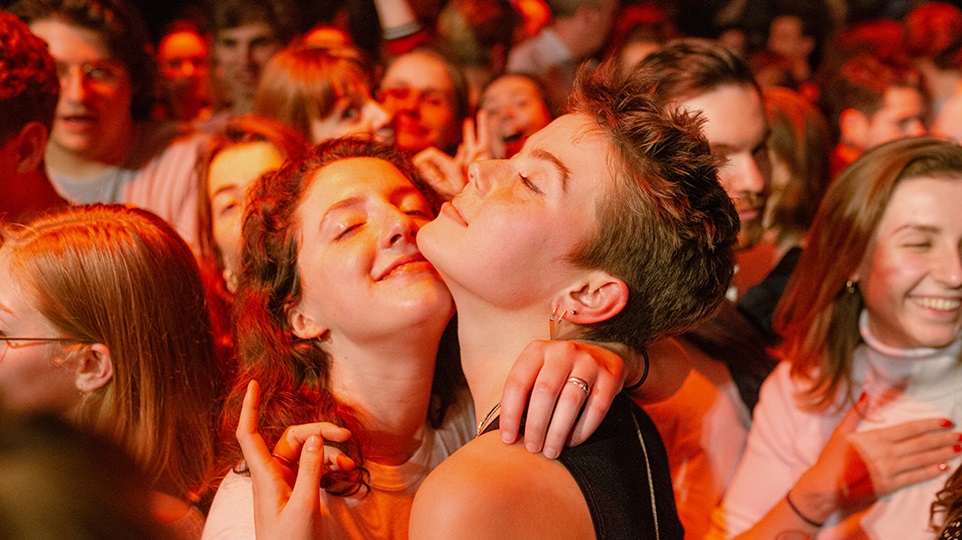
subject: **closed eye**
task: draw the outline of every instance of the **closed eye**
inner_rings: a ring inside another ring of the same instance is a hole
[[[359,222],[348,226],[340,232],[335,236],[335,241],[343,239],[349,236],[362,227],[363,223]]]
[[[544,193],[536,186],[525,176],[519,173],[518,175],[521,181],[527,188],[536,193],[543,195]]]

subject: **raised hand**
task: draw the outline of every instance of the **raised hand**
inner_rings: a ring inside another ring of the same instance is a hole
[[[325,462],[324,440],[343,442],[351,436],[349,431],[329,423],[306,424],[287,428],[272,453],[257,430],[257,414],[260,396],[257,381],[251,381],[244,399],[236,434],[251,475],[253,487],[255,532],[258,538],[294,540],[320,539],[320,480],[326,467],[353,468],[353,461],[330,448]]]

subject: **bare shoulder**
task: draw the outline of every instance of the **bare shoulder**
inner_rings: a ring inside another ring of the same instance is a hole
[[[467,537],[483,539],[512,538],[595,538],[587,505],[574,479],[559,462],[529,453],[521,444],[505,445],[494,432],[474,440],[458,450],[431,473],[419,489],[414,501],[410,524],[411,540]]]

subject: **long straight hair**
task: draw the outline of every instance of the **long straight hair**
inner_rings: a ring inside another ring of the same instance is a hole
[[[144,468],[155,489],[192,501],[209,490],[208,474],[212,472],[215,449],[213,436],[221,392],[204,292],[197,265],[189,247],[165,221],[147,211],[119,205],[75,206],[38,219],[23,227],[9,228],[2,233],[3,249],[9,256],[12,278],[21,280],[40,313],[63,335],[85,343],[102,343],[109,349],[114,377],[102,387],[85,395],[76,417],[79,424],[118,441]]]
[[[792,362],[791,374],[808,384],[802,402],[815,411],[825,410],[834,403],[840,408],[853,401],[851,382],[854,350],[862,343],[857,319],[865,304],[860,292],[847,286],[847,282],[855,275],[867,252],[878,225],[898,184],[907,179],[925,176],[962,178],[962,146],[929,137],[917,137],[890,142],[866,152],[840,175],[830,186],[814,220],[807,245],[774,315],[775,330],[785,339],[775,353],[778,357]],[[836,402],[839,392],[844,392],[845,399]]]

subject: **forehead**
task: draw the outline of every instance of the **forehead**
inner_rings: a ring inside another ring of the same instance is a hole
[[[595,120],[585,114],[566,114],[552,121],[549,125],[532,135],[525,144],[519,159],[538,158],[548,161],[559,160],[555,167],[562,167],[568,170],[568,180],[567,185],[586,186],[593,192],[599,191],[597,187],[600,173],[607,171],[610,144]],[[552,159],[544,159],[549,154]],[[612,175],[604,175],[606,179]]]
[[[453,92],[453,83],[445,66],[440,60],[429,55],[417,53],[411,53],[395,60],[387,70],[384,76],[383,85],[395,84],[413,88],[442,90],[446,92]]]
[[[202,38],[194,32],[188,31],[178,31],[165,36],[160,43],[158,49],[158,56],[162,58],[177,56],[198,55],[202,55],[206,53],[206,46]]]
[[[235,184],[246,184],[251,182],[264,172],[279,167],[283,161],[283,157],[275,146],[268,142],[251,142],[229,147],[216,154],[211,162],[209,174],[209,191],[212,193],[225,186]]]
[[[705,120],[703,130],[708,141],[713,147],[725,146],[738,150],[751,150],[762,142],[767,132],[767,124],[760,94],[755,88],[749,85],[726,84],[718,87],[710,91],[681,101],[680,105],[684,108],[701,113]]]
[[[518,93],[535,96],[541,95],[534,83],[525,77],[511,76],[504,76],[490,84],[485,91],[483,98],[486,98],[492,95],[512,95]]]
[[[324,166],[316,172],[305,200],[318,205],[314,210],[321,210],[328,205],[338,202],[346,197],[358,195],[385,195],[403,188],[414,188],[413,183],[392,164],[381,159],[369,157],[358,157],[339,160]]]
[[[222,29],[218,31],[216,36],[218,42],[227,41],[248,42],[263,38],[270,39],[274,39],[274,32],[272,27],[265,22],[255,22],[232,28]]]
[[[93,30],[72,25],[53,19],[42,19],[31,23],[30,30],[48,43],[51,55],[58,60],[73,61],[85,61],[105,59],[112,56],[102,35]]]
[[[957,211],[958,203],[962,198],[962,172],[943,176],[923,176],[904,179],[898,183],[877,227],[877,235],[889,234],[908,224],[926,226],[941,230],[962,231],[962,214]]]
[[[916,114],[920,113],[923,107],[923,98],[919,90],[913,87],[897,86],[888,88],[884,95],[882,105],[879,111],[912,113]]]

